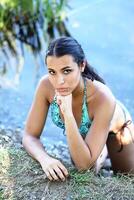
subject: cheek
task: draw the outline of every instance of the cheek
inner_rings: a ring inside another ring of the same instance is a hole
[[[55,86],[55,82],[56,82],[54,78],[55,77],[49,76],[48,78],[53,87]]]
[[[75,88],[79,83],[81,75],[81,73],[79,71],[76,73],[72,75],[74,76],[70,77],[70,86],[73,88]]]

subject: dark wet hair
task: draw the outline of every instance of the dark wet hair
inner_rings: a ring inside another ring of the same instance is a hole
[[[66,55],[71,55],[74,59],[74,60],[78,65],[79,66],[84,62],[86,62],[86,66],[85,67],[84,72],[82,72],[82,76],[92,80],[92,81],[95,80],[99,81],[104,84],[105,84],[104,80],[96,73],[93,67],[89,65],[89,64],[86,60],[84,52],[80,44],[74,38],[70,37],[61,37],[57,39],[56,39],[51,42],[50,43],[47,50],[46,55],[46,59],[48,55],[49,56],[53,56],[60,57]]]

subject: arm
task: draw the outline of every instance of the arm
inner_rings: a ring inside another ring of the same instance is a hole
[[[72,111],[71,108],[71,102],[68,106],[67,104],[68,103],[64,101],[63,105],[64,109],[61,108],[63,112],[65,124],[67,135],[67,139],[71,156],[77,168],[81,170],[88,169],[92,167],[94,163],[97,159],[101,152],[104,146],[105,145],[109,130],[110,124],[114,110],[115,103],[114,102],[114,98],[105,97],[101,97],[97,103],[96,104],[96,108],[94,112],[94,118],[92,124],[88,133],[84,141],[82,137],[79,132],[77,124]],[[65,109],[66,104],[69,109]]]
[[[44,125],[46,119],[49,106],[49,103],[46,97],[48,96],[46,89],[45,81],[42,79],[39,84],[36,91],[33,103],[32,104],[31,108],[26,121],[23,138],[23,144],[28,153],[40,163],[43,169],[47,176],[50,180],[55,179],[56,181],[59,177],[63,180],[64,180],[66,175],[67,175],[67,171],[65,167],[63,166],[61,162],[51,157],[46,153],[42,144],[40,141],[40,136],[43,129]],[[54,170],[57,171],[58,177],[54,171]]]
[[[32,105],[27,118],[25,128],[24,130],[23,141],[22,141],[25,148],[31,156],[41,163],[43,157],[44,158],[48,158],[48,156],[45,152],[43,146],[40,141],[40,136],[43,129],[43,126],[45,122],[48,110],[48,107],[49,105],[44,95],[43,86],[43,81],[40,81],[39,85],[37,87]]]

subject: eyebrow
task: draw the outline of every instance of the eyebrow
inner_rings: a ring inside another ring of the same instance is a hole
[[[70,66],[66,66],[66,67],[61,68],[61,71],[63,71],[63,70],[71,68]],[[47,69],[49,70],[53,70],[55,69],[49,68]]]

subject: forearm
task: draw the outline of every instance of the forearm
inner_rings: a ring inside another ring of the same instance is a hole
[[[79,132],[78,125],[77,127],[76,121],[73,115],[73,114],[69,115],[66,115],[65,118],[65,126],[67,135],[67,139],[71,156],[75,164],[78,169],[85,169],[89,168],[91,163],[92,163],[91,158],[91,153],[89,148],[83,139]]]
[[[50,156],[46,153],[42,144],[40,141],[41,140],[37,138],[27,134],[24,134],[22,142],[24,147],[29,154],[41,164],[46,160],[50,158]]]

